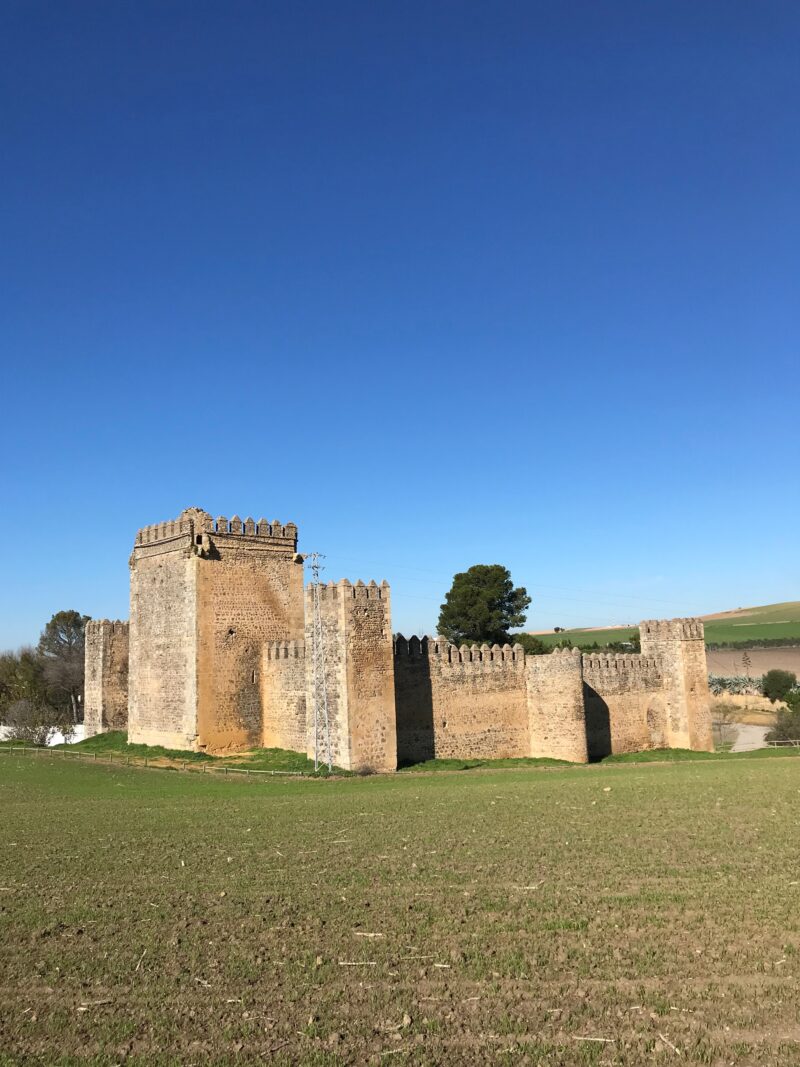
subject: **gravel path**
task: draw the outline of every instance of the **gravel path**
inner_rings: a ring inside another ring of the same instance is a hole
[[[733,726],[737,732],[737,736],[732,748],[732,752],[740,752],[765,747],[764,738],[770,727],[768,726],[751,725],[740,723],[734,723]]]

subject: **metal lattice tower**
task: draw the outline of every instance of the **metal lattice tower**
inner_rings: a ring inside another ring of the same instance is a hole
[[[314,739],[314,768],[318,770],[319,762],[321,733],[329,770],[332,770],[332,761],[325,662],[325,638],[321,615],[320,598],[320,573],[323,568],[321,560],[325,558],[322,554],[314,552],[309,555],[312,578],[313,626],[312,676]]]

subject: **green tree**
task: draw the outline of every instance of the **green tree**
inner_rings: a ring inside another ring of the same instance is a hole
[[[37,648],[44,670],[44,678],[51,690],[52,702],[57,706],[69,705],[73,722],[78,723],[80,715],[79,711],[83,694],[84,676],[85,625],[89,618],[72,609],[55,613],[43,630]]]
[[[44,676],[43,664],[36,650],[27,646],[15,652],[5,652],[0,654],[0,717],[4,720],[9,707],[20,701],[27,701],[38,705],[47,702],[47,686]]]
[[[773,702],[783,700],[795,686],[797,681],[796,675],[792,672],[779,669],[773,669],[764,674],[762,681],[762,693]]]
[[[531,599],[524,587],[514,588],[508,569],[498,564],[473,566],[465,572],[457,573],[440,611],[438,631],[453,643],[471,642],[508,643],[510,629],[523,625]]]
[[[547,644],[533,635],[525,633],[518,633],[513,635],[513,641],[522,646],[526,654],[533,655],[550,654],[553,650],[553,646]]]

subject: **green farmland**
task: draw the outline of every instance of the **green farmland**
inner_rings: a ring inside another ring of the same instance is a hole
[[[710,644],[732,643],[741,644],[756,641],[783,639],[790,641],[800,641],[800,601],[761,606],[728,613],[723,617],[706,619],[705,624],[706,642]],[[577,645],[590,645],[596,642],[601,646],[613,642],[629,641],[639,630],[635,627],[618,627],[603,629],[569,629],[559,633],[537,635],[545,644],[556,645],[565,639]]]
[[[2,881],[0,885],[0,1064],[78,1065],[289,1064],[536,1064],[545,1065],[738,1064],[795,1067],[800,1061],[800,874],[798,867],[800,759],[780,758],[496,770],[338,779],[224,779],[189,766],[186,772],[94,763],[0,751]]]

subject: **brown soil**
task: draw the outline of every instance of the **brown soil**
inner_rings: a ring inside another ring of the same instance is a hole
[[[708,673],[726,676],[749,674],[754,677],[759,677],[771,669],[782,669],[792,671],[800,677],[800,647],[778,647],[774,648],[739,650],[707,650]],[[745,670],[742,659],[745,654],[750,658],[751,666],[749,670]]]
[[[507,1063],[543,1067],[636,1067],[652,1063],[795,1067],[800,1061],[800,1035],[795,1010],[800,982],[796,809],[799,764],[790,759],[488,773],[470,776],[255,782],[63,761],[6,756],[0,777],[2,880],[0,899],[0,1064],[160,1067],[188,1064],[342,1067],[362,1064],[469,1065]]]

